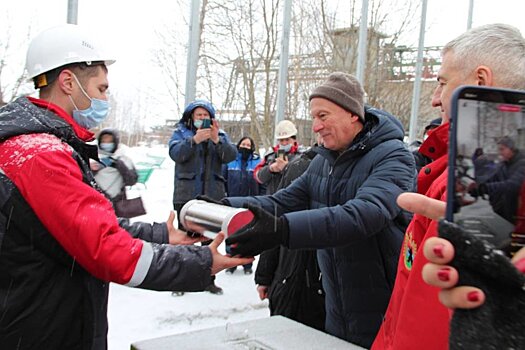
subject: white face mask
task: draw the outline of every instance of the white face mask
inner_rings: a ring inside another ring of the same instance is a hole
[[[113,143],[100,143],[99,146],[100,149],[106,152],[110,153],[114,151],[115,144]]]
[[[279,145],[279,149],[282,150],[283,150],[287,153],[291,150],[292,144],[290,143],[291,144],[283,145]]]

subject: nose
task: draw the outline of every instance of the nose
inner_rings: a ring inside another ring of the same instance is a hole
[[[312,129],[314,133],[317,133],[323,129],[323,125],[321,121],[318,119],[314,119],[312,125]]]
[[[432,103],[432,107],[440,107],[441,105],[441,90],[442,90],[441,86],[438,86],[434,91],[432,98],[431,105]]]

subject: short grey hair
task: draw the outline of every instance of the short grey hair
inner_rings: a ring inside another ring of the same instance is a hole
[[[459,69],[462,69],[467,74],[479,66],[484,65],[492,69],[495,84],[496,86],[516,89],[525,90],[525,39],[517,28],[504,24],[489,24],[473,28],[446,44],[442,51],[443,56],[450,51],[454,55],[453,60]]]

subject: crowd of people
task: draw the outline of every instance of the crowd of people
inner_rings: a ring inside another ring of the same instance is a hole
[[[150,290],[170,291],[177,295],[201,290],[220,295],[224,292],[213,280],[222,269],[233,274],[239,265],[251,276],[254,257],[259,255],[253,292],[268,300],[271,315],[283,315],[362,347],[376,349],[523,348],[525,250],[518,251],[511,262],[482,244],[463,244],[461,229],[438,221],[444,216],[448,167],[447,161],[452,92],[460,85],[474,85],[525,90],[525,40],[518,30],[502,23],[473,28],[448,43],[443,50],[437,85],[431,102],[439,111],[440,119],[433,120],[425,130],[424,141],[412,150],[404,144],[404,125],[391,113],[366,104],[364,87],[353,75],[336,71],[311,91],[308,99],[316,145],[301,146],[294,122],[284,119],[275,128],[276,145],[261,157],[253,138],[244,135],[235,145],[221,127],[213,103],[199,98],[186,106],[169,142],[169,154],[175,165],[173,209],[164,223],[130,222],[119,206],[126,198],[126,188],[138,180],[133,163],[120,152],[119,131],[107,128],[98,133],[96,146],[88,142],[96,138],[92,130],[108,116],[108,68],[115,60],[101,51],[96,40],[73,24],[47,29],[32,39],[28,49],[26,67],[40,97],[21,97],[0,109],[0,342],[5,349],[107,349],[107,307],[109,282]],[[175,225],[175,217],[187,202],[196,198],[252,211],[254,219],[225,240],[227,254],[219,254],[218,247],[225,238],[221,233],[213,241],[197,233],[199,227]],[[519,200],[525,197],[523,157],[515,140],[501,139],[499,145],[503,161],[498,171],[512,173],[513,202],[490,181],[486,185],[503,216],[512,221],[525,211]],[[504,267],[512,297],[502,294],[484,273],[497,264]],[[511,321],[491,342],[489,338],[504,310],[513,310]],[[466,339],[459,330],[470,317],[484,327],[470,327]],[[492,257],[471,265],[463,256],[476,256],[480,251]],[[457,310],[451,323],[451,308]]]

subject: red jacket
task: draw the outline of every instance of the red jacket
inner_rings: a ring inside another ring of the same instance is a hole
[[[437,221],[415,214],[407,229],[399,259],[397,274],[394,288],[383,323],[372,347],[375,350],[391,349],[402,350],[418,349],[433,350],[448,349],[448,337],[449,315],[448,310],[438,300],[439,289],[428,285],[422,280],[421,271],[427,260],[421,252],[424,242],[427,238],[437,236]],[[449,123],[435,129],[420,148],[420,151],[434,161],[420,170],[418,177],[418,192],[435,199],[446,200],[448,135]]]

